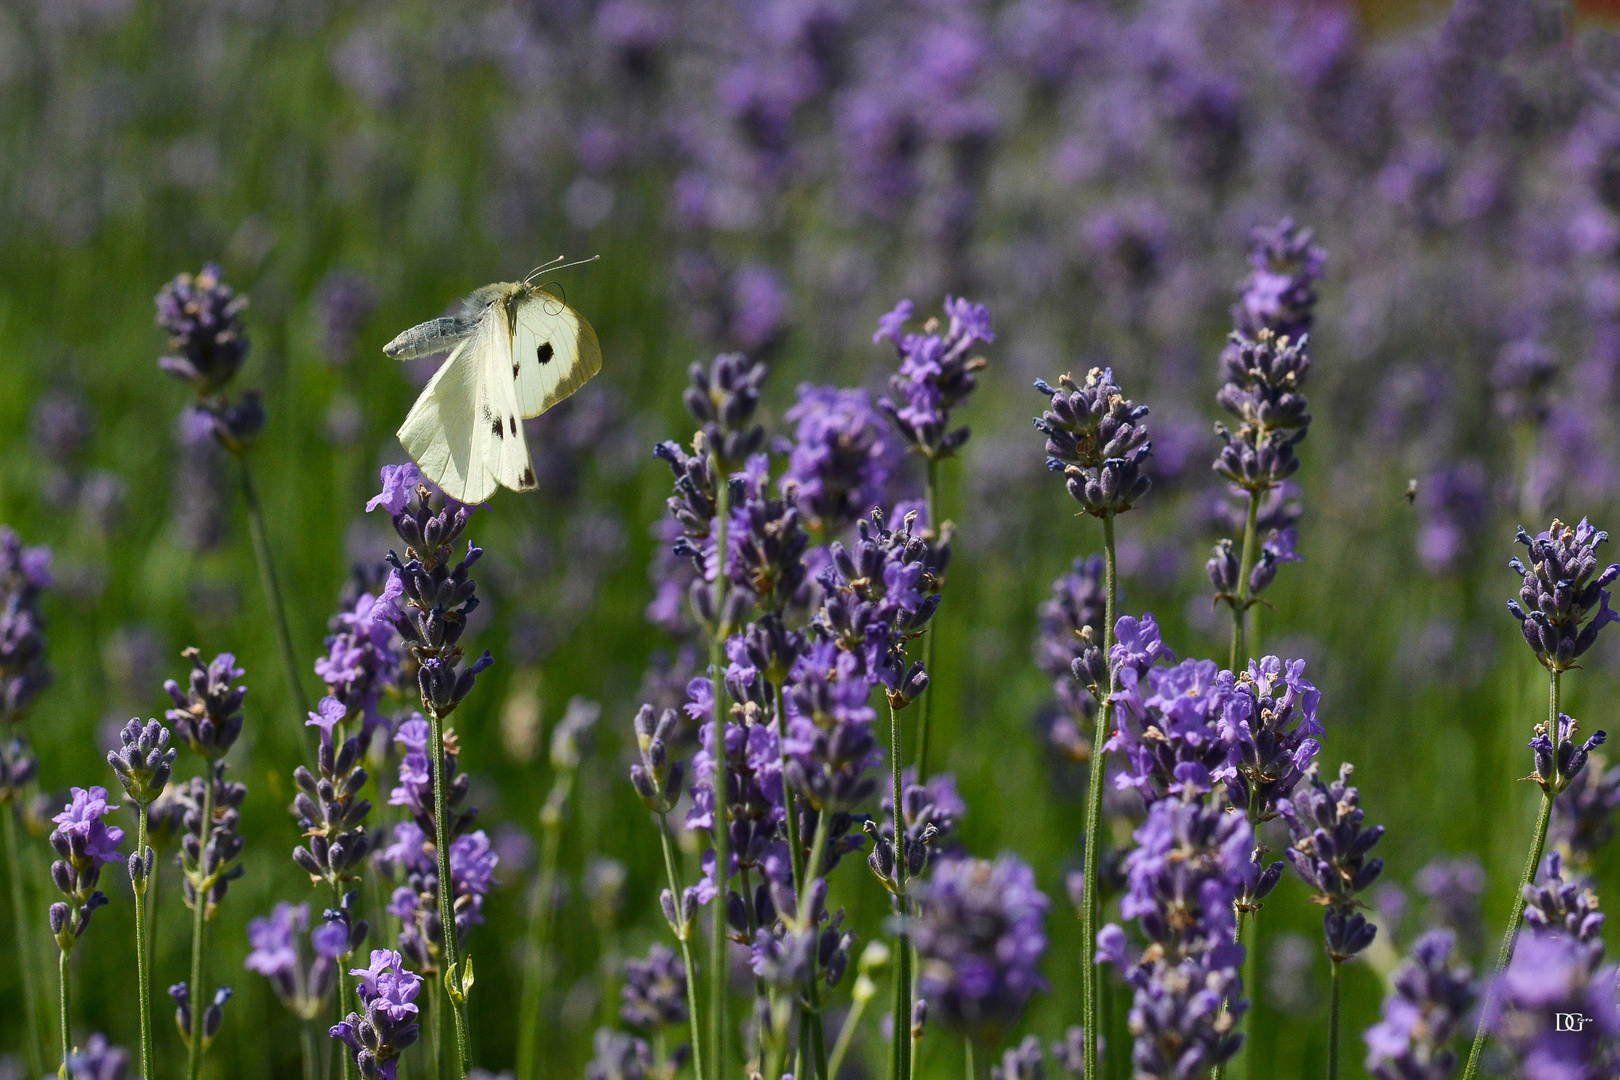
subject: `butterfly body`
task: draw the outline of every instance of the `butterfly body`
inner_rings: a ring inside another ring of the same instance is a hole
[[[486,501],[499,485],[518,491],[533,489],[536,481],[520,419],[536,416],[573,393],[600,370],[602,355],[594,332],[586,321],[548,290],[523,282],[489,284],[469,295],[458,314],[431,320],[404,331],[383,348],[388,356],[402,360],[447,351],[451,353],[421,394],[397,434],[403,446],[426,475],[450,497],[469,505]]]

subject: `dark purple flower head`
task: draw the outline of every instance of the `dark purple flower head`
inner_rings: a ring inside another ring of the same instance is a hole
[[[1521,623],[1524,636],[1542,664],[1555,671],[1564,671],[1589,650],[1603,626],[1620,618],[1609,606],[1609,592],[1605,587],[1620,576],[1620,564],[1600,568],[1596,550],[1608,539],[1608,533],[1595,529],[1584,517],[1578,526],[1572,528],[1555,519],[1548,530],[1532,539],[1521,526],[1516,539],[1528,549],[1528,562],[1513,558],[1508,565],[1524,578],[1518,600],[1509,600],[1508,608]]]
[[[406,547],[404,559],[391,550],[386,558],[392,572],[382,595],[397,614],[392,623],[417,665],[417,679],[423,706],[441,718],[449,715],[470,692],[478,675],[494,662],[488,651],[467,667],[460,666],[465,654],[458,644],[469,615],[480,605],[471,571],[484,552],[469,542],[463,558],[453,563],[455,545],[475,509],[446,498],[436,511],[432,504],[432,494],[413,465],[383,467],[381,493],[368,502],[368,511],[380,507],[388,513],[395,530]]]
[[[1090,651],[1096,651],[1099,661],[1105,611],[1104,562],[1102,556],[1076,557],[1070,571],[1053,581],[1051,599],[1043,602],[1038,610],[1039,634],[1036,647],[1036,665],[1051,679],[1058,702],[1075,719],[1086,719],[1096,707],[1090,688],[1106,679],[1106,671],[1101,672],[1101,679],[1087,678],[1084,665],[1078,670],[1075,665]]]
[[[1263,328],[1296,341],[1302,339],[1311,329],[1317,297],[1314,286],[1322,275],[1328,253],[1315,243],[1313,230],[1297,227],[1291,218],[1285,218],[1274,226],[1257,228],[1252,232],[1249,259],[1251,269],[1232,313],[1236,330],[1253,339]]]
[[[251,948],[243,966],[269,979],[276,995],[289,1010],[302,1019],[313,1020],[322,1013],[336,980],[338,958],[348,952],[349,929],[340,921],[323,921],[309,936],[309,947],[303,942],[309,921],[309,904],[295,905],[283,902],[276,905],[270,917],[251,919],[248,925],[248,937]]]
[[[229,986],[222,986],[216,992],[212,1000],[202,1012],[201,1036],[205,1047],[213,1041],[223,1023],[223,1008],[235,994]],[[168,992],[176,1004],[176,1022],[183,1039],[189,1041],[193,1036],[192,1022],[193,1018],[188,983],[179,983],[170,986]]]
[[[1235,431],[1219,423],[1216,429],[1224,444],[1214,463],[1214,470],[1246,491],[1263,492],[1293,475],[1300,466],[1295,447],[1305,439],[1311,419],[1302,387],[1312,366],[1304,338],[1289,339],[1262,328],[1255,337],[1235,332],[1221,358],[1221,373],[1224,383],[1217,395],[1218,404],[1240,421]]]
[[[1578,722],[1565,714],[1560,714],[1558,720],[1559,741],[1555,747],[1545,722],[1537,725],[1536,734],[1528,745],[1533,749],[1536,766],[1535,781],[1546,791],[1554,795],[1562,793],[1571,781],[1584,771],[1590,751],[1606,741],[1606,732],[1600,730],[1583,742],[1576,742]]]
[[[344,1043],[353,1055],[358,1072],[364,1080],[395,1080],[398,1055],[417,1040],[419,1029],[417,1022],[418,1008],[414,1002],[420,991],[422,979],[405,968],[402,954],[386,950],[373,950],[368,967],[351,970],[350,974],[357,977],[356,994],[365,1013],[350,1012],[344,1020],[330,1028],[330,1036]]]
[[[1326,733],[1316,715],[1321,693],[1304,678],[1305,661],[1268,657],[1250,661],[1248,669],[1235,678],[1225,671],[1219,676],[1232,695],[1225,701],[1218,729],[1231,749],[1230,764],[1219,775],[1227,781],[1231,802],[1256,824],[1276,817],[1280,801],[1290,796],[1321,748],[1316,738]]]
[[[1605,917],[1598,909],[1598,897],[1587,882],[1562,877],[1562,860],[1558,853],[1552,852],[1544,860],[1540,883],[1527,885],[1523,889],[1525,922],[1537,932],[1560,931],[1582,943],[1602,945],[1601,932]]]
[[[765,455],[752,456],[739,484],[734,482],[734,500],[728,536],[728,573],[733,583],[748,591],[767,612],[779,612],[790,603],[805,604],[808,597],[808,574],[804,560],[810,541],[791,491],[785,491],[782,498],[771,497]]]
[[[1152,483],[1144,468],[1153,448],[1143,421],[1150,410],[1125,398],[1113,379],[1111,369],[1091,368],[1082,384],[1077,384],[1068,373],[1061,377],[1057,389],[1038,379],[1034,387],[1050,399],[1050,406],[1033,424],[1046,435],[1047,468],[1066,475],[1068,491],[1088,514],[1106,518],[1128,510],[1145,495]]]
[[[913,448],[930,459],[950,457],[969,439],[969,428],[949,429],[951,413],[976,389],[976,372],[986,366],[985,358],[969,355],[977,342],[990,343],[995,339],[987,306],[947,295],[944,306],[948,322],[942,337],[938,321],[930,318],[919,333],[907,333],[904,328],[912,316],[913,304],[903,299],[893,310],[880,318],[874,344],[888,338],[895,346],[900,360],[899,372],[890,379],[888,395],[879,398],[878,405]]]
[[[763,362],[750,359],[742,353],[721,354],[707,367],[694,363],[688,371],[690,384],[683,394],[683,401],[702,429],[708,449],[714,453],[725,473],[741,468],[748,458],[764,448],[764,428],[754,422],[762,387],[769,369]]]
[[[864,388],[848,389],[800,384],[796,403],[783,417],[795,426],[787,467],[780,481],[784,495],[794,500],[810,529],[819,536],[830,538],[875,509],[890,504],[889,484],[900,468],[901,446]]]
[[[120,732],[121,748],[107,753],[107,760],[129,797],[140,806],[147,806],[156,800],[168,782],[177,753],[170,745],[170,732],[154,718],[144,724],[137,719],[131,719]]]
[[[177,707],[166,711],[166,716],[193,752],[208,762],[217,761],[228,753],[241,732],[243,720],[241,709],[248,688],[234,685],[246,672],[236,667],[234,654],[222,653],[205,665],[198,649],[189,647],[181,654],[192,662],[188,687],[184,690],[173,680],[168,680],[163,687]]]
[[[1560,931],[1522,934],[1510,963],[1487,997],[1486,1023],[1520,1075],[1529,1080],[1607,1080],[1620,1066],[1620,1008],[1616,997],[1620,987],[1620,970],[1612,965],[1600,967],[1602,952]],[[1586,1018],[1580,1025],[1562,1022],[1559,1017],[1571,1014]]]
[[[686,997],[686,973],[684,964],[675,951],[661,944],[653,944],[645,960],[627,959],[624,966],[624,983],[621,989],[621,1019],[629,1026],[643,1032],[650,1032],[662,1027],[678,1027],[686,1023],[689,1015]]]
[[[402,722],[395,736],[395,741],[403,750],[398,773],[399,784],[390,792],[389,804],[406,807],[421,830],[430,835],[434,832],[434,809],[432,762],[429,752],[431,737],[429,723],[419,714],[413,714]],[[470,785],[470,777],[457,771],[458,755],[448,732],[445,738],[444,775],[451,778],[447,786],[447,807],[450,812],[449,835],[458,835],[471,825],[477,813],[475,808],[463,808]]]
[[[784,689],[788,727],[783,749],[788,758],[788,778],[797,792],[820,812],[850,811],[875,793],[877,781],[870,771],[881,763],[882,755],[872,728],[877,715],[869,704],[873,683],[865,673],[859,657],[828,642],[819,642],[798,660]]]
[[[929,1005],[930,1015],[952,1029],[993,1043],[1016,1024],[1032,996],[1047,986],[1039,967],[1048,945],[1043,923],[1050,901],[1036,887],[1032,869],[1013,855],[1004,855],[992,861],[970,858],[938,860],[929,875],[918,883],[914,939],[921,962],[917,989]]]
[[[1391,988],[1382,1005],[1382,1020],[1363,1034],[1368,1050],[1365,1067],[1376,1080],[1450,1080],[1457,1060],[1451,1044],[1467,1018],[1477,996],[1471,971],[1467,965],[1453,962],[1454,936],[1447,930],[1433,930],[1421,937],[1393,976]]]
[[[1342,764],[1338,778],[1330,784],[1322,782],[1317,764],[1312,764],[1306,774],[1308,785],[1299,789],[1291,800],[1282,800],[1277,807],[1289,826],[1293,841],[1286,854],[1297,872],[1327,906],[1324,919],[1328,955],[1337,962],[1354,957],[1370,945],[1376,934],[1376,926],[1366,920],[1359,910],[1356,896],[1380,876],[1384,860],[1367,856],[1385,832],[1382,826],[1364,828],[1358,790],[1347,783],[1353,769],[1349,763]]]
[[[1601,754],[1593,753],[1587,768],[1571,778],[1565,790],[1554,802],[1549,841],[1572,861],[1583,864],[1590,860],[1594,853],[1613,838],[1615,831],[1614,811],[1620,807],[1620,765],[1605,770],[1606,761]]]
[[[14,530],[0,525],[0,721],[15,723],[23,717],[38,694],[50,683],[52,675],[45,662],[45,622],[39,611],[41,592],[52,584],[51,568],[52,552],[46,547],[25,548]]]
[[[1121,915],[1136,919],[1150,946],[1134,960],[1128,955],[1125,931],[1113,924],[1098,933],[1096,957],[1114,964],[1133,990],[1128,1025],[1133,1037],[1133,1062],[1136,1076],[1166,1078],[1197,1076],[1234,1055],[1243,1041],[1235,1029],[1248,1004],[1241,996],[1240,974],[1245,949],[1236,943],[1233,907],[1251,866],[1252,830],[1244,817],[1200,796],[1156,800],[1134,836],[1139,845],[1128,853],[1123,866],[1129,889],[1121,902]]]
[[[933,549],[914,529],[911,514],[899,530],[886,529],[882,514],[877,512],[857,524],[857,537],[848,548],[836,541],[829,549],[831,564],[819,577],[825,596],[815,624],[820,633],[860,659],[868,676],[880,682],[903,704],[919,693],[920,665],[906,666],[905,644],[922,633],[938,606],[938,570]]]
[[[82,1048],[76,1048],[68,1057],[64,1064],[67,1080],[126,1080],[130,1054],[122,1048],[114,1045],[100,1032],[91,1035]]]
[[[160,369],[194,384],[202,397],[218,393],[232,381],[245,359],[249,344],[240,318],[248,303],[222,282],[218,265],[210,263],[197,275],[182,273],[164,286],[156,297],[157,323],[169,336],[169,346],[174,354],[159,360]]]
[[[369,777],[362,761],[370,736],[363,726],[359,734],[340,741],[341,726],[348,714],[344,703],[329,695],[320,701],[317,712],[310,713],[306,725],[320,729],[316,774],[301,764],[292,774],[299,791],[290,808],[305,838],[305,845],[294,849],[293,860],[316,881],[337,890],[358,876],[357,870],[372,847],[363,823],[371,808],[370,801],[359,796]]]
[[[1188,660],[1174,667],[1148,669],[1145,680],[1122,679],[1122,688],[1116,695],[1116,729],[1104,750],[1121,752],[1127,766],[1115,780],[1120,789],[1133,788],[1150,804],[1171,795],[1192,795],[1211,791],[1217,772],[1227,764],[1230,751],[1217,726],[1234,692],[1220,678],[1215,662]],[[1135,674],[1136,668],[1126,667],[1121,671]]]

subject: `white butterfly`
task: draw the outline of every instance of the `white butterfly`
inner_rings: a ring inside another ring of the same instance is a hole
[[[480,288],[464,301],[460,314],[431,320],[402,332],[383,348],[388,357],[405,360],[453,349],[421,394],[396,435],[423,473],[450,497],[468,505],[485,502],[500,485],[520,492],[537,486],[521,419],[536,416],[578,390],[601,369],[601,352],[595,332],[581,316],[551,292],[527,282],[497,283]]]

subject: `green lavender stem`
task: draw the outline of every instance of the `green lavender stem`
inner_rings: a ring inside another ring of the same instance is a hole
[[[57,1074],[61,1080],[67,1080],[68,1061],[71,1055],[69,951],[62,948],[59,952],[59,996],[61,1028],[61,1064]]]
[[[44,1075],[44,1057],[40,1034],[35,979],[31,953],[31,938],[27,917],[23,875],[17,837],[14,806],[8,802],[4,808],[4,837],[13,913],[18,965],[22,978],[24,1002],[24,1019],[28,1030],[24,1041],[32,1076]]]
[[[786,722],[785,705],[782,687],[777,685],[773,686],[778,730],[779,762],[783,778],[785,822],[795,894],[802,899],[807,895],[808,879],[800,845],[796,799],[791,785],[787,782],[788,764],[785,750]],[[801,1024],[800,1054],[805,1050],[804,1041],[809,1043],[817,1080],[831,1080],[827,1073],[827,1059],[823,1019],[820,1011],[819,992],[816,976],[816,955],[813,949],[810,956],[810,974],[807,997],[808,1008]],[[821,820],[826,815],[818,814],[818,834]]]
[[[1233,628],[1230,653],[1229,669],[1236,671],[1239,663],[1247,660],[1248,654],[1246,647],[1246,619],[1251,598],[1249,581],[1256,557],[1257,535],[1257,522],[1260,494],[1255,491],[1249,491],[1247,517],[1242,549],[1236,599],[1232,604],[1233,616]]]
[[[533,1080],[538,1043],[538,1029],[547,946],[550,936],[552,907],[560,845],[563,809],[572,787],[573,770],[565,769],[560,771],[540,817],[542,836],[538,889],[529,919],[529,947],[526,958],[520,1009],[519,1042],[516,1072],[518,1080]]]
[[[1105,662],[1109,663],[1109,699],[1099,706],[1093,734],[1083,856],[1084,900],[1082,907],[1082,988],[1084,1019],[1083,1048],[1088,1075],[1095,1075],[1098,1043],[1100,966],[1095,962],[1095,946],[1099,908],[1096,886],[1101,838],[1101,815],[1105,758],[1104,746],[1111,731],[1113,708],[1111,698],[1116,689],[1109,655],[1114,643],[1117,594],[1116,554],[1113,515],[1102,517],[1105,549],[1105,609],[1102,651]]]
[[[1509,920],[1504,934],[1492,980],[1487,987],[1463,1080],[1473,1080],[1478,1070],[1486,1037],[1486,1018],[1490,1012],[1490,995],[1512,958],[1524,911],[1524,889],[1534,882],[1545,844],[1554,797],[1551,790],[1544,788],[1538,817],[1525,865],[1512,899]],[[1555,789],[1559,779],[1556,772],[1561,734],[1559,727],[1559,714],[1562,671],[1553,669],[1550,678],[1548,727],[1553,746],[1554,777],[1544,778],[1549,787]]]
[[[924,667],[929,676],[929,683],[925,686],[920,704],[921,709],[918,732],[917,783],[922,784],[927,780],[930,743],[936,634],[937,609],[924,633]],[[926,500],[927,523],[937,541],[942,535],[942,525],[938,517],[938,461],[930,456],[927,461]]]
[[[695,965],[691,945],[690,923],[684,923],[677,937],[684,965],[691,1032],[694,1077],[698,1080],[705,1080],[701,1025],[701,1003],[697,986]],[[666,814],[661,812],[657,816],[660,839],[666,872],[667,884],[679,913],[684,888],[669,833]]]
[[[145,896],[151,883],[144,873],[134,885],[135,900],[134,909],[139,1006],[141,1078],[156,1077],[153,1060],[150,988],[150,963],[147,940],[149,932]],[[147,847],[147,807],[138,803],[135,807],[137,822],[136,852],[144,858]]]
[[[891,726],[890,756],[892,780],[895,900],[901,928],[897,933],[895,944],[896,963],[894,983],[893,1028],[893,1063],[895,1080],[909,1080],[911,1073],[911,954],[909,936],[904,928],[909,912],[908,901],[904,825],[902,810],[901,730],[898,710],[890,703]]]
[[[825,1074],[826,1080],[835,1080],[845,1058],[852,1044],[854,1035],[858,1029],[866,1008],[875,992],[875,988],[868,990],[858,985],[857,991],[853,996],[851,1007],[846,1016],[830,1056]]]
[[[964,1037],[964,1070],[965,1080],[977,1080],[976,1069],[976,1059],[974,1043],[972,1037]]]
[[[306,1021],[301,1024],[300,1034],[301,1046],[302,1072],[303,1080],[317,1080],[318,1042],[313,1021]],[[143,1074],[143,1077],[151,1074]]]
[[[208,847],[214,825],[214,768],[212,762],[205,762],[204,804],[201,819],[201,844],[199,849],[197,878],[193,882],[195,895],[193,921],[190,997],[190,1019],[188,1073],[190,1080],[201,1080],[204,1043],[202,1018],[205,1010],[204,979],[206,944],[206,914],[211,883],[204,878]]]
[[[348,969],[350,964],[344,959],[337,964],[336,1001],[337,1020],[341,1021],[347,1016],[350,997]],[[344,1051],[338,1053],[342,1080],[351,1080],[353,1064],[350,1054]],[[332,884],[333,904],[334,910],[342,910],[342,891],[340,886],[335,880]]]
[[[281,591],[275,568],[263,514],[247,459],[244,455],[240,459],[243,490],[248,511],[251,537],[261,583],[270,612],[287,681],[302,722],[303,716],[310,712],[310,706],[300,679],[298,662],[292,642]]]
[[[1340,1011],[1341,983],[1341,961],[1332,958],[1331,963],[1328,1064],[1327,1071],[1328,1080],[1337,1080],[1339,1071]]]
[[[725,725],[728,712],[723,645],[729,628],[721,624],[710,639],[710,669],[714,708],[711,723],[711,749],[715,759],[714,787],[715,799],[713,838],[717,871],[721,883],[721,895],[713,905],[710,950],[709,1008],[711,1080],[724,1080],[726,1073],[725,1045],[728,967],[725,883],[729,856],[729,805],[726,795],[725,768]],[[730,509],[729,480],[717,455],[714,460],[717,477],[715,540],[718,566],[715,582],[715,611],[717,619],[724,619],[728,574],[727,528]]]
[[[427,710],[430,726],[430,743],[432,754],[435,814],[434,827],[439,887],[438,902],[441,925],[441,979],[446,980],[456,1042],[456,1069],[452,1074],[455,1080],[463,1080],[468,1070],[470,1053],[468,1044],[464,997],[447,980],[464,978],[460,970],[453,907],[453,880],[450,871],[447,793],[444,766],[443,718],[435,707]]]

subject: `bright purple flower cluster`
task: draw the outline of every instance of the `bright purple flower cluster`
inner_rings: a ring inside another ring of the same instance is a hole
[[[467,617],[479,604],[470,570],[483,553],[469,541],[464,558],[452,565],[453,547],[469,521],[474,508],[446,499],[439,511],[432,510],[430,492],[415,464],[383,467],[381,492],[367,504],[367,512],[382,507],[407,550],[404,559],[391,550],[387,558],[392,571],[383,595],[399,598],[395,627],[418,665],[418,682],[424,709],[446,717],[470,692],[477,676],[494,662],[488,651],[466,668],[459,667],[464,654],[458,643],[466,625]]]
[[[339,918],[328,918],[309,931],[309,904],[276,903],[270,917],[250,919],[247,932],[251,949],[244,963],[245,968],[269,979],[276,996],[295,1016],[307,1021],[316,1019],[323,1012],[336,981],[339,961],[351,951],[349,927]]]
[[[1002,855],[993,861],[971,858],[939,860],[917,886],[916,913],[910,926],[921,964],[917,986],[932,1015],[953,1030],[993,1042],[1015,1026],[1031,996],[1047,986],[1039,967],[1048,945],[1043,924],[1050,901],[1036,886],[1032,869],[1013,855]]]
[[[1172,1080],[1199,1075],[1233,1057],[1244,1038],[1235,1029],[1246,1008],[1240,974],[1245,950],[1235,940],[1236,925],[1233,905],[1249,867],[1254,838],[1249,822],[1216,800],[1191,794],[1159,799],[1150,806],[1146,821],[1133,833],[1138,845],[1127,854],[1123,865],[1129,889],[1121,902],[1121,915],[1135,920],[1150,946],[1134,959],[1129,955],[1125,930],[1111,923],[1098,933],[1097,958],[1114,964],[1132,988],[1133,1000],[1128,1023],[1132,1035],[1134,1075]]]
[[[1224,671],[1220,679],[1232,695],[1225,699],[1218,728],[1231,749],[1231,763],[1219,774],[1227,783],[1229,799],[1236,808],[1244,812],[1255,825],[1275,818],[1280,802],[1291,795],[1317,755],[1324,729],[1316,716],[1321,694],[1304,676],[1305,662],[1269,656],[1250,662],[1247,670],[1234,678]]]
[[[359,977],[355,992],[365,1013],[350,1012],[343,1021],[331,1027],[330,1036],[343,1042],[354,1056],[355,1065],[363,1080],[395,1080],[399,1054],[414,1043],[419,1035],[418,1008],[414,1003],[422,984],[422,979],[405,968],[401,954],[385,950],[373,950],[368,968],[350,970],[350,974]]]
[[[413,820],[395,825],[394,842],[379,853],[379,864],[401,882],[393,891],[387,911],[401,920],[400,950],[417,970],[427,975],[439,971],[442,955],[442,926],[438,901],[439,893],[438,864],[433,852],[433,833],[422,830]],[[458,837],[450,844],[449,857],[453,891],[453,908],[457,941],[461,942],[472,926],[483,923],[483,899],[494,885],[494,872],[499,860],[482,829]]]
[[[1277,806],[1288,823],[1293,841],[1286,854],[1297,872],[1325,903],[1324,922],[1326,950],[1335,963],[1351,958],[1369,947],[1378,930],[1362,913],[1355,897],[1381,876],[1383,859],[1367,857],[1384,833],[1383,825],[1365,828],[1357,789],[1347,783],[1353,768],[1348,762],[1341,766],[1339,777],[1330,784],[1322,782],[1318,766],[1313,763],[1306,773],[1307,784]]]
[[[38,608],[42,592],[52,584],[51,568],[52,554],[48,547],[25,548],[17,534],[10,527],[0,526],[0,720],[9,726],[17,724],[25,715],[36,697],[50,683],[52,675],[45,661],[45,622]]]
[[[1449,930],[1434,930],[1421,937],[1393,976],[1391,990],[1383,1001],[1381,1021],[1363,1033],[1368,1049],[1365,1068],[1377,1080],[1450,1080],[1457,1058],[1450,1046],[1470,1012],[1477,996],[1471,970],[1466,964],[1452,962],[1455,939]]]
[[[346,715],[361,718],[367,741],[372,730],[384,720],[377,711],[379,696],[397,678],[400,658],[394,646],[395,626],[401,614],[398,605],[403,593],[403,581],[391,572],[380,595],[362,591],[347,610],[341,611],[331,620],[332,633],[325,639],[328,655],[317,660],[314,666],[315,674],[327,684],[329,694],[343,705]]]
[[[1140,668],[1121,665],[1121,689],[1115,694],[1117,727],[1104,750],[1120,752],[1127,766],[1115,780],[1120,789],[1133,788],[1150,804],[1169,796],[1195,795],[1210,792],[1217,776],[1229,764],[1230,748],[1222,738],[1219,726],[1226,706],[1233,696],[1229,678],[1224,681],[1214,661],[1187,660],[1172,668],[1147,668],[1145,680],[1133,677]]]
[[[1508,608],[1521,623],[1524,637],[1543,665],[1554,671],[1566,670],[1592,647],[1601,628],[1620,618],[1609,606],[1610,594],[1605,587],[1620,576],[1620,563],[1600,569],[1596,550],[1608,539],[1608,533],[1595,529],[1584,517],[1573,529],[1554,519],[1548,530],[1533,538],[1521,527],[1516,539],[1528,549],[1528,563],[1514,557],[1509,565],[1524,578],[1518,600],[1508,600]]]
[[[882,754],[872,729],[877,715],[869,704],[872,684],[856,654],[840,650],[833,642],[817,642],[798,660],[784,689],[788,731],[783,747],[788,759],[787,775],[796,792],[817,812],[839,813],[853,810],[873,794],[879,784],[869,771],[881,764]]]
[[[124,838],[124,831],[101,820],[118,807],[107,803],[107,790],[96,786],[88,789],[73,787],[71,801],[52,819],[56,826],[50,835],[50,842],[59,857],[51,866],[52,880],[67,899],[52,904],[49,911],[51,929],[60,949],[69,953],[87,929],[92,912],[108,903],[106,895],[97,889],[101,866],[123,860],[116,847]]]
[[[944,308],[948,323],[942,337],[937,320],[927,320],[921,334],[905,332],[905,324],[912,318],[914,306],[910,300],[903,300],[890,312],[880,318],[873,344],[889,339],[900,357],[899,372],[890,379],[889,394],[878,399],[878,405],[913,448],[930,460],[950,457],[969,439],[970,431],[965,427],[949,430],[951,411],[964,402],[977,386],[976,373],[987,364],[983,357],[969,357],[974,344],[994,342],[988,306],[946,296]]]
[[[919,663],[906,666],[905,644],[921,634],[939,606],[935,552],[914,529],[910,515],[898,531],[885,528],[882,513],[857,523],[857,536],[849,548],[836,541],[828,548],[831,564],[818,579],[824,591],[824,601],[815,623],[818,632],[861,661],[867,677],[883,684],[901,705],[915,699],[927,685],[927,674]]]
[[[729,524],[727,572],[732,583],[754,599],[766,612],[779,612],[791,603],[802,606],[808,601],[808,572],[804,560],[810,541],[791,491],[778,498],[771,498],[767,458],[763,454],[751,456],[742,475],[733,479],[733,508]]]
[[[1604,1080],[1615,1075],[1620,1065],[1620,967],[1602,964],[1602,941],[1583,942],[1563,932],[1530,932],[1519,939],[1511,961],[1488,995],[1485,1022],[1525,1080]],[[1583,1023],[1561,1022],[1562,1016],[1583,1016]]]
[[[1112,369],[1091,368],[1081,385],[1065,373],[1055,389],[1042,380],[1035,381],[1035,388],[1050,399],[1050,407],[1033,423],[1046,437],[1046,468],[1066,475],[1067,490],[1089,515],[1109,518],[1132,508],[1152,486],[1145,467],[1153,449],[1144,421],[1150,409],[1127,400],[1113,380]]]
[[[830,538],[876,509],[891,505],[890,484],[900,469],[902,449],[866,390],[800,384],[796,403],[783,416],[795,428],[787,465],[780,482],[784,496],[794,500],[810,530],[819,537]]]

